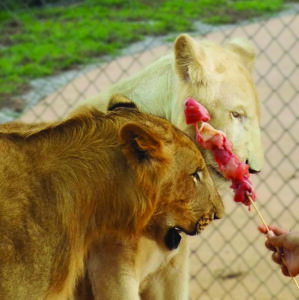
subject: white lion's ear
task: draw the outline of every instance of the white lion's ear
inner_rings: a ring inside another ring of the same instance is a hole
[[[255,60],[256,56],[255,48],[249,40],[241,38],[236,38],[232,40],[227,44],[227,48],[229,49],[238,55],[242,63],[243,63],[251,72],[254,67]]]
[[[204,50],[196,42],[193,38],[186,34],[182,34],[177,37],[174,47],[175,57],[175,64],[177,73],[181,79],[187,81],[189,80],[197,82],[204,81],[204,74],[203,63],[205,55]]]
[[[127,123],[120,128],[119,135],[119,139],[123,147],[123,152],[132,165],[139,165],[145,163],[149,163],[157,160],[162,161],[163,159],[162,146],[160,141],[158,137],[149,129],[136,123]]]

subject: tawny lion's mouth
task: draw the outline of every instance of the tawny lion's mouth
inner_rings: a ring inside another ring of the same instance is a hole
[[[190,236],[196,235],[203,231],[207,225],[209,225],[214,219],[214,214],[205,214],[198,220],[195,227],[193,231],[188,231],[178,226],[175,227],[175,229],[179,232],[183,232],[188,235],[192,235]]]
[[[188,235],[196,235],[203,231],[208,224],[218,217],[213,214],[205,214],[197,221],[194,230],[190,232],[181,227],[177,226],[169,228],[164,239],[166,247],[170,250],[174,250],[175,249],[179,246],[181,239],[180,233],[183,232]]]
[[[205,228],[206,227],[213,221],[214,217],[213,215],[209,214],[207,215],[205,215],[202,217],[200,219],[197,223],[197,234],[198,234],[204,230]]]

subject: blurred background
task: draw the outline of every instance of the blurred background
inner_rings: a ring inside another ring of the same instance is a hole
[[[299,86],[299,1],[267,0],[260,1],[214,0],[87,0],[83,1],[67,0],[0,0],[0,122],[20,119],[26,122],[38,122],[62,118],[77,105],[86,99],[97,95],[112,84],[133,74],[163,55],[173,50],[173,42],[179,33],[186,32],[199,39],[207,38],[223,44],[235,37],[246,37],[255,45],[257,56],[254,77],[262,104],[262,129],[265,152],[265,166],[262,173],[253,177],[258,197],[257,204],[267,222],[291,230],[299,230]],[[231,195],[225,195],[226,217],[222,220],[209,225],[201,235],[192,239],[190,290],[190,299],[266,299],[299,299],[299,292],[291,279],[283,276],[278,266],[272,263],[270,254],[264,247],[264,238],[256,231],[260,221],[254,211],[248,212],[246,208],[233,202]]]

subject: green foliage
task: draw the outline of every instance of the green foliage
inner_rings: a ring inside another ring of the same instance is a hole
[[[21,91],[30,79],[49,75],[100,59],[101,55],[117,55],[122,48],[133,42],[142,40],[145,35],[160,35],[178,32],[192,31],[194,21],[199,20],[212,24],[218,24],[233,23],[246,18],[276,11],[282,8],[283,0],[265,0],[261,1],[251,0],[240,1],[234,0],[107,0],[86,0],[69,6],[48,6],[44,8],[32,8],[12,11],[12,10],[0,11],[0,68],[1,72],[0,89],[0,99]],[[24,8],[24,2],[16,0],[10,3],[19,4]]]
[[[249,10],[257,12],[274,12],[280,9],[282,9],[281,8],[283,4],[283,0],[265,0],[261,1],[251,0],[245,0],[241,1],[235,1],[230,5],[237,11],[247,11]]]

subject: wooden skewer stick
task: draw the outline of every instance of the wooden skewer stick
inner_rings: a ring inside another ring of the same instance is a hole
[[[266,228],[268,234],[270,231],[270,230],[261,213],[255,204],[252,198],[248,195],[247,196],[247,197],[250,201],[252,205],[260,219],[263,224]],[[291,276],[289,272],[288,270],[288,272],[295,284],[298,290],[299,290],[299,285],[295,277]],[[283,254],[277,247],[276,249],[279,254],[281,254],[283,264],[286,266],[286,265]]]

